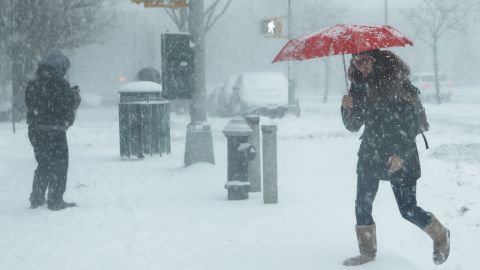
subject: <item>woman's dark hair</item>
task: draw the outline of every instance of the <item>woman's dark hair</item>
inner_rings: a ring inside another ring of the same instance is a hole
[[[376,50],[367,51],[356,54],[353,54],[353,56],[359,55],[367,55],[374,59],[374,62],[372,76],[381,79],[385,79],[399,81],[403,82],[410,74],[410,69],[406,63],[398,56],[392,52],[388,50],[380,50],[376,49]],[[352,58],[348,72],[348,76],[351,81],[358,81],[362,80],[362,74],[354,67],[353,62],[353,57]]]

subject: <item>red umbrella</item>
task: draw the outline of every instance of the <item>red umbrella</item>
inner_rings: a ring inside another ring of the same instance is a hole
[[[377,49],[384,48],[411,45],[413,46],[413,42],[406,37],[393,27],[387,25],[379,26],[355,25],[338,24],[320,32],[296,38],[289,41],[278,54],[273,61],[273,63],[282,61],[295,60],[303,60],[327,56],[342,54],[345,74],[346,77],[346,70],[344,54],[350,54]]]

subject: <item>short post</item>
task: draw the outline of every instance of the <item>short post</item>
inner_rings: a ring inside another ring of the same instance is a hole
[[[277,137],[276,139],[277,125],[263,125],[261,129],[263,138],[262,142],[263,144],[263,195],[265,204],[274,204],[278,202],[277,170]]]
[[[250,190],[250,183],[248,179],[248,163],[256,156],[256,150],[248,141],[249,136],[251,135],[252,131],[244,119],[237,117],[230,121],[224,129],[223,132],[227,138],[228,148],[228,169],[227,182],[224,187],[228,190],[228,200],[244,200],[249,198],[248,193]]]
[[[255,159],[248,163],[248,172],[249,180],[251,184],[250,192],[261,192],[261,158],[260,151],[257,151],[257,156],[256,154]],[[248,142],[253,145],[254,148],[260,150],[260,126],[259,128],[260,117],[256,115],[250,115],[245,117],[245,119],[252,131],[252,133],[249,138]]]

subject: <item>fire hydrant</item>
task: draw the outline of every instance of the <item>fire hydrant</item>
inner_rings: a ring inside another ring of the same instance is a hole
[[[248,138],[253,133],[251,129],[243,118],[237,117],[229,121],[223,131],[223,132],[227,138],[228,150],[228,171],[227,182],[224,187],[228,190],[228,200],[244,200],[249,198],[248,193],[250,190],[250,183],[248,177],[248,163],[254,159],[256,155],[256,150],[252,144],[248,143]]]

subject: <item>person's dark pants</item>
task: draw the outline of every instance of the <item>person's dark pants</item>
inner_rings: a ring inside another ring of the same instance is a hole
[[[32,191],[30,198],[31,205],[38,204],[42,204],[45,200],[45,194],[48,187],[47,203],[50,205],[63,201],[63,195],[66,189],[67,174],[68,168],[68,161],[69,157],[66,132],[62,130],[50,130],[29,128],[28,136],[33,147],[35,158],[38,164],[36,171],[35,169]]]
[[[416,180],[397,178],[391,178],[390,182],[394,194],[402,217],[422,229],[423,229],[430,223],[431,215],[421,208],[417,206],[416,195]],[[357,225],[373,225],[374,221],[372,215],[372,207],[379,185],[380,180],[365,174],[359,173],[357,180],[357,191],[355,209]]]

